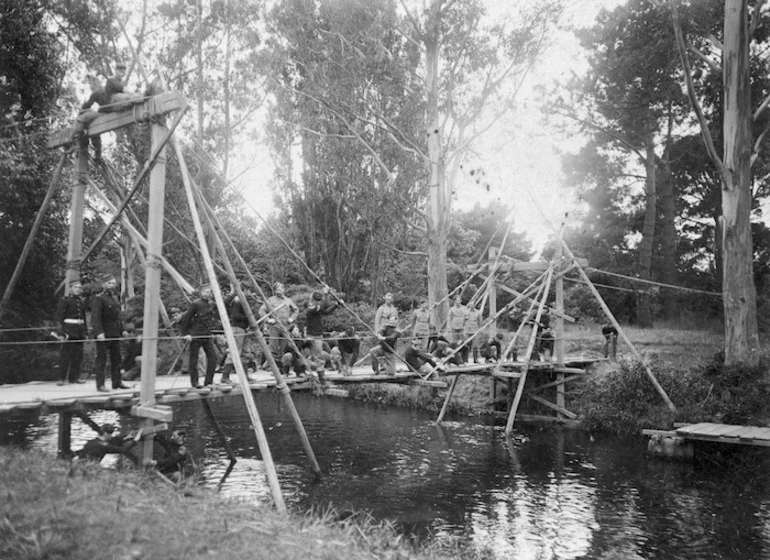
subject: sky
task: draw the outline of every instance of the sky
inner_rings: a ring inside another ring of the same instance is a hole
[[[552,43],[539,64],[529,75],[527,85],[521,92],[519,110],[490,130],[476,147],[475,156],[464,164],[453,207],[461,210],[470,208],[476,203],[498,202],[510,207],[515,230],[527,233],[537,252],[547,242],[555,226],[579,219],[579,210],[573,193],[563,187],[559,154],[564,151],[576,151],[582,142],[581,138],[564,138],[544,120],[537,108],[537,85],[565,79],[573,72],[585,71],[586,65],[576,41],[570,32],[562,30],[552,37]],[[275,210],[270,183],[273,173],[272,163],[267,151],[258,149],[256,157],[253,152],[236,158],[232,176],[240,173],[245,166],[253,166],[234,181],[249,203],[265,215]],[[566,3],[562,23],[567,26],[590,26],[601,7],[613,8],[620,0],[572,0]],[[491,14],[504,9],[510,0],[487,0]],[[476,184],[477,175],[470,175],[470,169],[483,168],[486,174],[485,181]]]

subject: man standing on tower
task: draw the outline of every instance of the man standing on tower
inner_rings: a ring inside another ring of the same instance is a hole
[[[121,310],[119,301],[116,295],[117,282],[114,276],[110,274],[102,275],[102,291],[92,299],[91,310],[91,319],[96,340],[97,353],[95,366],[97,391],[106,392],[105,383],[105,370],[108,354],[110,362],[111,381],[113,389],[124,389],[129,387],[122,384],[120,369],[121,365],[120,338],[127,335],[123,328],[120,314]]]

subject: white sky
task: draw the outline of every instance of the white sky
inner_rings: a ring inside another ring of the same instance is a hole
[[[475,183],[475,178],[466,173],[460,178],[454,207],[460,209],[470,208],[477,202],[498,201],[514,209],[512,214],[516,231],[526,232],[536,250],[541,249],[551,233],[548,220],[558,227],[568,211],[573,220],[577,218],[573,203],[573,193],[562,187],[559,151],[576,151],[580,145],[581,139],[564,139],[543,123],[542,117],[537,109],[534,86],[539,83],[549,83],[553,80],[568,77],[571,71],[581,71],[585,66],[575,39],[569,32],[559,31],[541,63],[530,75],[529,87],[522,91],[520,110],[490,131],[479,144],[476,151],[478,158],[463,166],[465,171],[476,166],[484,167],[489,190]],[[233,182],[243,192],[250,204],[256,207],[263,216],[274,211],[273,196],[270,186],[273,177],[273,168],[266,148],[258,148],[249,155],[235,158],[232,177],[237,176],[246,166],[253,167]],[[601,7],[614,7],[620,0],[574,0],[567,2],[563,21],[565,25],[584,26],[590,25]],[[503,10],[511,0],[489,0],[490,11]]]

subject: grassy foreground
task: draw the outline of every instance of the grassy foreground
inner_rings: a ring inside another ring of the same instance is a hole
[[[280,516],[269,507],[227,500],[212,491],[192,486],[178,487],[141,472],[108,470],[94,464],[60,461],[42,452],[5,449],[0,453],[0,558],[18,560],[96,559],[134,560],[211,559],[229,560],[248,559],[292,560],[357,558],[404,559],[474,558],[473,553],[464,553],[445,543],[428,550],[416,551],[387,524],[377,524],[363,516],[335,521],[333,513]]]

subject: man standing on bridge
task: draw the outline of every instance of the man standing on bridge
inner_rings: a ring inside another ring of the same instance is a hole
[[[112,389],[124,389],[129,388],[122,384],[120,371],[121,365],[120,338],[129,334],[124,331],[120,314],[121,310],[119,301],[115,293],[117,286],[117,282],[114,276],[110,274],[102,275],[102,283],[103,291],[92,298],[91,311],[91,319],[95,336],[97,340],[97,354],[95,366],[97,391],[106,392],[105,383],[105,370],[108,354],[110,361]]]
[[[260,317],[267,317],[269,345],[271,352],[277,364],[283,364],[282,359],[289,345],[287,334],[293,329],[299,310],[297,306],[285,293],[284,283],[277,282],[274,287],[274,294],[267,299],[260,309]]]
[[[211,334],[213,324],[218,315],[214,302],[213,292],[209,283],[200,287],[200,299],[196,300],[192,304],[179,320],[179,326],[185,339],[189,344],[189,374],[192,387],[199,388],[198,371],[198,365],[199,349],[203,349],[206,356],[206,371],[204,385],[212,385],[217,359]]]
[[[85,383],[79,379],[83,355],[83,344],[86,337],[86,326],[85,303],[82,297],[82,286],[80,280],[76,279],[69,283],[69,293],[59,303],[57,309],[57,319],[60,325],[63,341],[61,350],[59,367],[60,371],[60,381],[56,384],[61,386],[67,381],[71,383]]]

